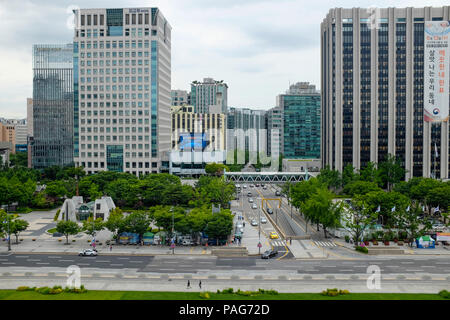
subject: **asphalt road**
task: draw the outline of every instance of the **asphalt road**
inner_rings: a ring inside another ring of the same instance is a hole
[[[254,271],[265,271],[269,274],[275,271],[287,271],[302,274],[357,274],[366,273],[367,267],[371,265],[379,266],[383,274],[450,274],[450,259],[443,257],[430,258],[426,257],[416,258],[401,258],[397,257],[387,258],[367,258],[355,260],[300,260],[288,259],[278,260],[274,258],[267,260],[256,257],[201,257],[189,256],[185,257],[151,256],[116,256],[112,255],[92,257],[82,257],[75,255],[38,254],[12,254],[0,256],[0,268],[38,268],[42,267],[65,268],[71,265],[77,265],[82,268],[117,269],[135,269],[139,272],[160,273],[183,273],[200,274],[208,271],[238,271],[242,273]]]

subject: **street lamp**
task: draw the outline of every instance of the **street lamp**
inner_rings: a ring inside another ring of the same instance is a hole
[[[170,210],[170,211],[172,214],[172,238],[171,242],[172,254],[174,254],[175,243],[174,242],[174,211],[172,206]]]
[[[6,220],[2,223],[6,223],[7,221],[8,225],[8,251],[11,251],[10,233],[10,220],[8,216],[8,212],[6,218]]]

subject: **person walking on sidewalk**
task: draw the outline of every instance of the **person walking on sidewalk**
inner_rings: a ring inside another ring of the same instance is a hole
[[[112,245],[110,245],[110,253],[112,250]]]
[[[190,281],[188,279],[187,286],[188,290],[190,287]]]
[[[199,287],[201,290],[202,286],[202,283],[200,279],[199,283]]]

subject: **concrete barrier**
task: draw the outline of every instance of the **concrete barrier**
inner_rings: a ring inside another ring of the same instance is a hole
[[[368,255],[393,255],[404,254],[404,250],[396,247],[368,247]]]

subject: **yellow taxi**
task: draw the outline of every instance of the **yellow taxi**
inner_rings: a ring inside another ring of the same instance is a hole
[[[270,234],[270,238],[273,239],[278,239],[279,237],[277,233],[275,232],[271,232]]]

